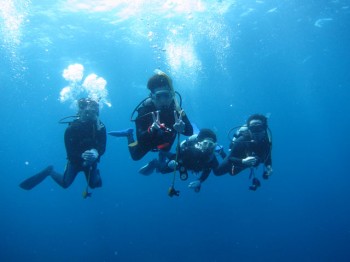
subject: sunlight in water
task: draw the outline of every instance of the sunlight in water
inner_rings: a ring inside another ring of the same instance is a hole
[[[19,58],[20,48],[34,43],[21,43],[23,33],[30,35],[32,31],[41,32],[39,40],[41,47],[46,49],[45,45],[53,45],[53,37],[73,39],[76,29],[87,30],[83,23],[87,20],[95,20],[99,23],[110,25],[111,31],[106,31],[106,38],[116,35],[119,41],[128,40],[128,44],[136,46],[146,40],[154,55],[154,59],[158,67],[166,68],[171,74],[179,78],[189,77],[196,78],[202,71],[202,55],[196,47],[203,41],[208,42],[217,59],[217,63],[223,69],[227,50],[230,45],[231,35],[223,19],[223,15],[235,4],[235,0],[219,1],[189,0],[185,1],[181,0],[120,0],[116,1],[108,0],[63,0],[51,5],[40,6],[40,1],[20,0],[0,0],[0,39],[15,72],[22,72],[25,68],[25,60]],[[31,21],[27,18],[29,14],[33,21],[40,15],[52,22],[57,22],[57,29],[63,23],[65,18],[69,16],[82,16],[82,25],[64,24],[67,29],[64,33],[52,36],[46,31],[45,24],[32,28]],[[68,91],[81,80],[69,79],[71,84],[63,92],[67,98]],[[25,31],[24,25],[28,25]]]
[[[202,12],[206,10],[207,6],[204,2],[196,0],[189,0],[185,1],[181,0],[170,0],[166,1],[156,0],[132,0],[134,1],[126,0],[113,1],[109,0],[67,0],[64,4],[64,8],[71,11],[103,12],[112,11],[116,11],[121,19],[127,19],[132,18],[138,15],[157,14],[161,15],[168,14],[166,15],[187,14],[190,12]]]
[[[174,74],[178,74],[181,72],[186,72],[201,71],[201,61],[197,58],[193,43],[193,38],[190,34],[189,40],[182,42],[175,42],[171,40],[165,44],[166,51],[166,56],[167,62],[171,68]]]
[[[12,65],[16,71],[20,70],[20,72],[23,68],[21,60],[18,56],[17,50],[21,43],[22,32],[22,28],[28,14],[28,7],[31,1],[27,0],[20,0],[16,1],[12,0],[0,0],[0,37],[7,54]]]
[[[27,14],[25,11],[28,6],[29,1],[21,1],[5,0],[0,1],[1,6],[0,11],[0,16],[2,21],[1,24],[1,34],[4,39],[5,43],[16,46],[20,44],[21,36],[21,27]]]
[[[232,0],[230,1],[172,0],[163,1],[157,0],[122,0],[118,1],[102,0],[95,1],[89,0],[67,0],[61,7],[70,12],[103,13],[104,17],[103,19],[111,24],[123,24],[123,27],[128,28],[128,32],[132,32],[132,35],[128,37],[137,43],[139,38],[147,38],[149,44],[160,67],[164,65],[174,77],[195,79],[202,70],[202,63],[200,57],[196,48],[198,43],[202,41],[209,41],[210,46],[214,52],[217,59],[217,67],[221,69],[225,67],[226,48],[230,46],[230,33],[225,26],[222,17],[236,1]]]

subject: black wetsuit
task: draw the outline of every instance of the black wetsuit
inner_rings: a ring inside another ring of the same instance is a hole
[[[97,168],[97,164],[104,153],[106,148],[106,129],[103,123],[99,121],[99,126],[97,126],[96,122],[84,122],[76,120],[70,123],[65,132],[64,138],[68,162],[63,176],[55,172],[51,176],[58,184],[65,188],[70,186],[79,172],[83,171],[91,188],[100,187],[102,186],[102,182],[99,171]],[[92,149],[96,149],[99,155],[97,161],[91,166],[84,166],[84,160],[82,157],[82,153]]]
[[[219,163],[214,153],[208,154],[203,152],[194,146],[197,142],[196,138],[192,140],[189,139],[183,142],[182,141],[180,148],[178,158],[178,169],[183,168],[187,171],[191,171],[197,173],[201,172],[201,176],[197,179],[201,182],[204,182],[208,177],[211,171],[216,169],[218,167]],[[174,170],[167,166],[162,169],[158,170],[162,173],[169,173]],[[175,160],[177,154],[168,155],[169,160]]]
[[[166,128],[150,132],[150,127],[152,126],[153,122],[152,112],[156,113],[157,109],[149,97],[137,110],[138,115],[135,121],[136,123],[136,132],[137,142],[129,141],[129,149],[131,156],[133,160],[140,160],[147,152],[152,151],[157,151],[159,150],[167,152],[170,150],[176,138],[176,131],[172,128],[175,122],[174,113],[175,107],[174,103],[168,108],[160,110],[159,115],[159,119],[160,123],[164,124]],[[185,124],[185,128],[182,134],[186,136],[189,136],[193,134],[193,128],[191,124],[186,115],[182,116],[182,120]]]
[[[220,164],[218,168],[214,170],[214,174],[218,176],[228,173],[232,175],[235,175],[248,167],[242,163],[242,160],[247,157],[252,156],[256,157],[258,160],[255,166],[257,166],[260,164],[264,164],[265,166],[272,165],[271,152],[271,143],[268,137],[266,131],[261,139],[256,139],[249,133],[240,136],[230,144],[230,152]]]

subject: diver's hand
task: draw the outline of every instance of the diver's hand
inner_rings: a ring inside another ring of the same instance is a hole
[[[82,153],[82,157],[84,160],[85,165],[92,165],[97,159],[99,155],[97,150],[96,149],[92,149],[90,150],[86,150],[86,151]]]
[[[150,126],[149,131],[150,133],[154,133],[160,130],[161,129],[161,125],[159,123],[155,122],[152,122],[154,123]]]
[[[182,120],[182,112],[180,112],[180,116],[178,118],[177,113],[178,112],[174,111],[175,124],[173,126],[174,130],[179,133],[183,133],[185,129],[185,124]]]
[[[159,111],[155,111],[157,112],[152,112],[153,124],[149,127],[148,132],[153,134],[154,133],[158,133],[160,131],[168,131],[164,123],[160,123],[159,116]]]
[[[263,175],[264,180],[265,179],[268,179],[272,174],[273,173],[273,169],[272,169],[271,165],[267,165],[269,166],[266,166],[266,169]]]
[[[224,147],[221,145],[216,145],[215,150],[215,152],[219,154],[222,159],[224,159],[226,157],[226,153],[224,151]]]
[[[201,182],[199,180],[195,180],[197,181],[190,182],[188,186],[188,188],[194,189],[194,191],[198,193],[200,191],[201,187]]]
[[[252,166],[256,165],[257,161],[257,158],[255,157],[249,156],[251,157],[247,157],[243,159],[242,160],[242,164],[243,164],[247,166]]]
[[[170,160],[172,161],[169,161],[167,165],[168,165],[168,167],[175,170],[177,168],[178,164],[175,160]]]

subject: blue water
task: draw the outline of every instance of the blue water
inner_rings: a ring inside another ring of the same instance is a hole
[[[345,0],[327,1],[276,1],[272,0],[202,1],[56,1],[0,0],[0,83],[1,99],[0,164],[2,172],[0,178],[0,261],[312,261],[350,261],[349,149],[350,53],[350,2]],[[249,191],[248,171],[236,176],[209,177],[198,195],[186,187],[195,177],[191,175],[187,182],[176,180],[175,187],[181,191],[180,196],[171,198],[166,195],[172,179],[171,175],[154,174],[147,177],[138,174],[137,170],[156,155],[149,154],[139,162],[131,161],[125,140],[108,137],[106,154],[100,160],[103,188],[93,190],[92,198],[81,198],[87,182],[80,174],[71,187],[64,190],[48,179],[29,192],[17,187],[20,182],[50,164],[63,173],[66,160],[63,136],[66,125],[58,124],[58,120],[76,112],[70,100],[63,102],[59,100],[61,90],[70,84],[61,74],[72,64],[84,65],[84,77],[92,73],[106,80],[107,100],[113,106],[103,105],[100,116],[109,131],[134,126],[129,120],[132,110],[148,93],[145,86],[154,69],[159,68],[172,77],[175,89],[182,94],[183,106],[192,122],[215,130],[221,143],[227,148],[229,142],[226,135],[230,128],[242,124],[249,115],[257,112],[270,115],[269,122],[273,135],[273,176],[255,192]]]

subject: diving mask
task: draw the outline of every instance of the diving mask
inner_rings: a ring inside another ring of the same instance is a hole
[[[266,127],[262,122],[263,121],[257,120],[253,120],[249,122],[249,130],[253,133],[259,133],[265,131]]]
[[[213,152],[216,146],[216,144],[213,140],[209,139],[205,139],[201,141],[196,144],[196,149],[197,147],[200,151],[205,152]]]
[[[78,103],[79,111],[88,110],[86,111],[95,112],[97,114],[99,114],[99,104],[95,100],[88,98],[83,98],[79,100],[78,99]]]
[[[167,100],[172,99],[172,95],[170,91],[159,91],[155,93],[154,96],[156,100],[160,100],[162,99]]]
[[[173,100],[173,95],[171,91],[169,89],[165,88],[160,88],[151,94],[153,101],[157,107],[166,107],[170,105]]]
[[[78,115],[79,115],[81,120],[85,122],[86,121],[95,121],[97,118],[99,114],[99,106],[98,102],[89,98],[83,98],[78,101],[78,105],[79,109]]]

